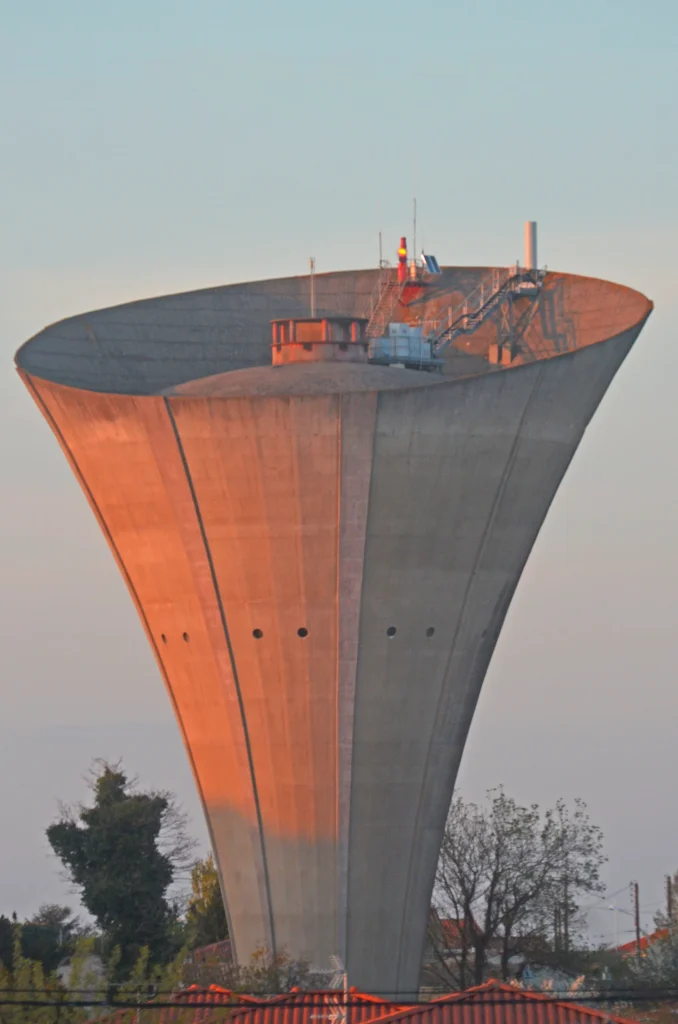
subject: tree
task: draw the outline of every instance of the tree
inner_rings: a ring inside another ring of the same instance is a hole
[[[73,916],[70,908],[55,904],[43,904],[35,915],[20,925],[14,913],[12,920],[0,915],[0,961],[7,970],[12,969],[15,935],[19,936],[22,957],[28,960],[40,962],[45,972],[50,973],[55,969],[64,957],[72,953],[77,940],[91,934],[91,929],[81,925],[78,918]]]
[[[191,872],[191,893],[188,900],[187,919],[188,944],[192,948],[213,944],[228,938],[228,927],[217,869],[211,852],[206,858],[196,861]]]
[[[485,980],[490,959],[498,964],[501,977],[508,979],[511,958],[517,954],[530,955],[551,954],[560,947],[564,955],[571,949],[579,897],[603,891],[599,871],[605,859],[602,852],[602,832],[589,821],[584,802],[576,801],[571,812],[562,800],[542,815],[537,805],[522,807],[500,789],[488,792],[488,804],[483,808],[456,797],[451,806],[443,838],[434,891],[435,920],[455,923],[430,929],[431,961],[441,983],[462,989]]]
[[[104,971],[92,971],[92,939],[80,939],[76,942],[67,977],[57,972],[46,972],[41,962],[26,958],[21,951],[20,926],[14,925],[13,968],[0,967],[0,1024],[83,1024],[116,1002],[124,1004],[135,1003],[142,1005],[159,993],[166,999],[180,988],[181,972],[185,956],[185,949],[168,965],[155,966],[150,963],[148,948],[143,948],[130,970],[127,980],[122,983],[114,983],[117,951]],[[119,1019],[131,1023],[142,1017],[136,1009],[121,1015]],[[148,1020],[154,1019],[156,1014],[150,1013]]]
[[[21,942],[23,957],[32,960],[39,960],[47,973],[54,971],[62,959],[72,953],[77,939],[85,936],[91,933],[91,929],[81,926],[79,918],[74,917],[70,908],[56,904],[43,904],[39,908],[38,912],[21,926]]]
[[[0,969],[10,970],[12,965],[13,951],[13,921],[3,915],[0,915]]]
[[[169,794],[161,792],[140,792],[119,765],[98,762],[92,781],[93,801],[91,806],[80,805],[74,809],[62,808],[60,818],[46,830],[53,850],[66,867],[71,880],[79,891],[83,904],[96,920],[111,947],[120,946],[119,975],[124,976],[139,956],[142,948],[148,947],[153,962],[166,962],[176,951],[178,909],[168,898],[168,890],[180,873],[188,867],[193,844],[187,837],[184,818]]]

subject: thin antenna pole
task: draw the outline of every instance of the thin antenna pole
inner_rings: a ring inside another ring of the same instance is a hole
[[[670,924],[673,918],[673,884],[671,875],[666,875],[666,891],[667,917]]]
[[[315,279],[315,258],[311,257],[309,260],[310,272],[310,309],[311,317],[315,319],[316,313]]]
[[[382,233],[383,232],[379,231],[379,267],[381,268],[383,263],[382,242]]]
[[[413,202],[413,252],[414,258],[416,261],[417,251],[417,201],[415,196]]]
[[[635,927],[637,955],[640,956],[641,950],[640,912],[639,903],[639,889],[638,882],[633,882],[633,893],[634,911]]]

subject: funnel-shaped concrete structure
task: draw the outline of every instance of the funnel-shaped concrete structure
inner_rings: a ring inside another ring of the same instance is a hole
[[[447,349],[441,374],[350,361],[271,364],[270,322],[307,313],[308,278],[258,282],[160,298],[82,315],[49,327],[25,344],[17,355],[18,370],[68,458],[126,580],[174,706],[207,817],[224,889],[236,955],[244,962],[260,943],[326,966],[331,953],[343,957],[351,983],[366,991],[416,992],[432,884],[445,817],[480,688],[514,590],[554,495],[592,415],[651,311],[651,303],[635,291],[597,280],[549,273],[537,297],[515,300],[539,305],[508,366],[487,361],[500,329],[501,311]],[[472,290],[487,270],[449,268],[400,303],[395,320],[434,319]],[[315,301],[320,316],[367,317],[378,271],[318,275]]]

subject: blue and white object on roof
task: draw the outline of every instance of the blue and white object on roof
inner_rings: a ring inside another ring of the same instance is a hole
[[[436,275],[440,275],[441,271],[436,257],[432,255],[426,254],[422,250],[421,257],[422,263],[427,271],[431,274]]]

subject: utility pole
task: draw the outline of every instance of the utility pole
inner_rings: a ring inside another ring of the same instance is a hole
[[[569,952],[569,914],[568,889],[567,875],[564,881],[564,896],[563,919],[563,945],[565,952]]]
[[[666,908],[667,918],[670,926],[673,919],[673,884],[671,875],[666,875]]]
[[[633,882],[633,889],[634,917],[635,924],[636,944],[637,955],[640,956],[641,952],[640,912],[639,903],[639,887],[637,882]]]

